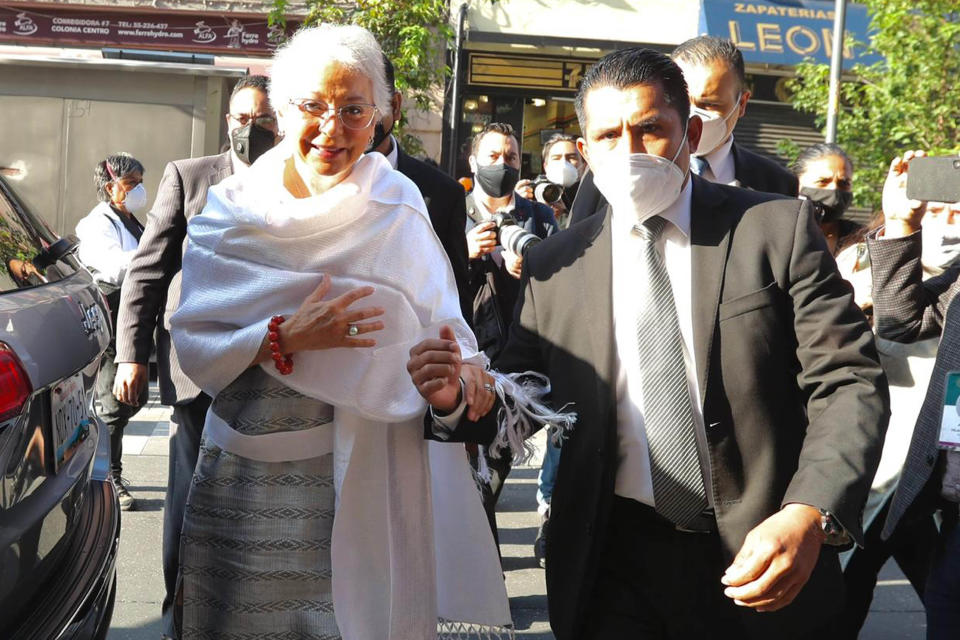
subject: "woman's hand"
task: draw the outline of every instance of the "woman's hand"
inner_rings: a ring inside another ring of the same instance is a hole
[[[892,238],[910,235],[921,228],[921,222],[926,209],[925,202],[908,199],[906,195],[906,188],[909,162],[916,157],[924,157],[927,153],[919,150],[906,152],[892,161],[882,192],[882,207],[885,219],[885,224],[883,236]]]
[[[308,296],[299,309],[279,327],[280,343],[284,353],[345,347],[360,348],[376,346],[375,339],[355,337],[384,329],[383,321],[362,322],[383,315],[384,309],[377,307],[350,309],[351,305],[375,292],[372,286],[362,287],[350,290],[338,297],[328,301],[323,300],[331,288],[330,276],[324,274],[318,287]],[[352,326],[357,330],[350,336]]]

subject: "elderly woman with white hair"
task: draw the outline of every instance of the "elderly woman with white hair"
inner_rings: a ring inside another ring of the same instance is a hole
[[[464,452],[461,446],[424,439],[424,402],[405,371],[409,348],[430,335],[457,341],[445,361],[432,374],[439,380],[460,380],[471,411],[480,416],[493,405],[493,380],[459,311],[457,293],[448,260],[432,229],[419,191],[378,153],[364,154],[381,114],[390,108],[380,48],[368,31],[358,27],[324,25],[299,31],[276,55],[269,94],[285,138],[244,172],[211,188],[205,211],[190,222],[180,307],[172,320],[172,333],[184,371],[214,399],[206,420],[200,455],[189,494],[182,536],[183,639],[276,637],[372,640],[511,636],[511,621],[498,556]]]

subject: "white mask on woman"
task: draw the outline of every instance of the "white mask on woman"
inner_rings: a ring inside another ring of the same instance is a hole
[[[690,115],[697,115],[703,123],[700,141],[694,155],[701,156],[709,154],[721,145],[727,137],[727,122],[739,107],[742,94],[739,93],[734,107],[726,116],[691,105],[690,110]]]
[[[135,213],[145,208],[147,204],[147,194],[143,183],[141,183],[126,193],[125,198],[121,204],[130,213]]]
[[[675,201],[681,192],[686,174],[674,163],[687,139],[687,128],[685,127],[681,142],[672,159],[647,153],[611,154],[604,158],[594,170],[595,185],[611,205],[615,217],[624,218],[629,216],[632,224],[638,224],[663,211]]]

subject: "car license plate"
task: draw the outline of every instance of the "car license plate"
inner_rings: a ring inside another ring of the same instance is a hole
[[[55,467],[58,468],[67,459],[75,446],[86,438],[89,426],[89,418],[82,374],[78,373],[62,382],[51,391],[51,411],[55,458]]]

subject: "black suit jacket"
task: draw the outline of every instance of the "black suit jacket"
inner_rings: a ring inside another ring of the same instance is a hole
[[[740,146],[733,142],[731,149],[735,170],[735,177],[743,188],[763,192],[780,194],[789,197],[796,197],[799,192],[798,179],[793,174],[771,159]],[[593,182],[592,173],[588,171],[583,178],[571,209],[571,225],[595,213],[603,211],[607,203]]]
[[[945,377],[949,371],[960,371],[960,266],[954,266],[940,275],[924,281],[921,261],[922,247],[922,231],[904,238],[868,239],[872,273],[874,310],[878,335],[898,342],[911,342],[942,335],[934,366],[901,475],[884,527],[883,536],[889,537],[909,508],[916,503],[921,510],[934,507],[940,487],[941,475],[934,473],[939,457],[938,441],[943,409]]]
[[[855,538],[862,541],[861,512],[878,462],[889,411],[888,391],[869,326],[853,301],[851,288],[840,276],[807,203],[710,183],[693,177],[691,236],[694,353],[711,464],[711,486],[723,550],[730,561],[751,529],[791,501],[829,509]],[[546,240],[528,254],[524,267],[524,290],[503,356],[493,364],[498,371],[540,371],[551,379],[553,405],[571,403],[579,420],[564,444],[551,506],[547,580],[551,624],[558,640],[571,640],[581,635],[585,606],[591,597],[614,495],[617,461],[616,350],[613,326],[610,212],[604,212]],[[836,548],[824,546],[809,582],[790,606],[773,614],[743,610],[744,622],[756,638],[807,637],[842,607],[842,581]],[[497,407],[478,422],[460,421],[452,438],[489,441],[496,430]],[[637,531],[637,544],[644,544],[644,531]]]
[[[469,289],[468,267],[467,263],[468,255],[465,231],[466,227],[466,213],[464,201],[464,189],[460,184],[444,173],[408,155],[398,148],[397,169],[415,183],[424,199],[432,225],[450,261],[458,291],[461,309],[464,319],[470,324],[472,313],[472,300]]]
[[[218,155],[174,161],[167,164],[139,246],[126,274],[122,290],[117,331],[117,362],[135,362],[144,364],[148,362],[156,332],[157,357],[161,402],[168,405],[183,404],[196,398],[201,391],[186,375],[180,367],[176,352],[169,335],[169,318],[179,305],[181,262],[187,239],[187,222],[204,208],[209,187],[230,176],[233,172],[230,153],[226,152]]]

